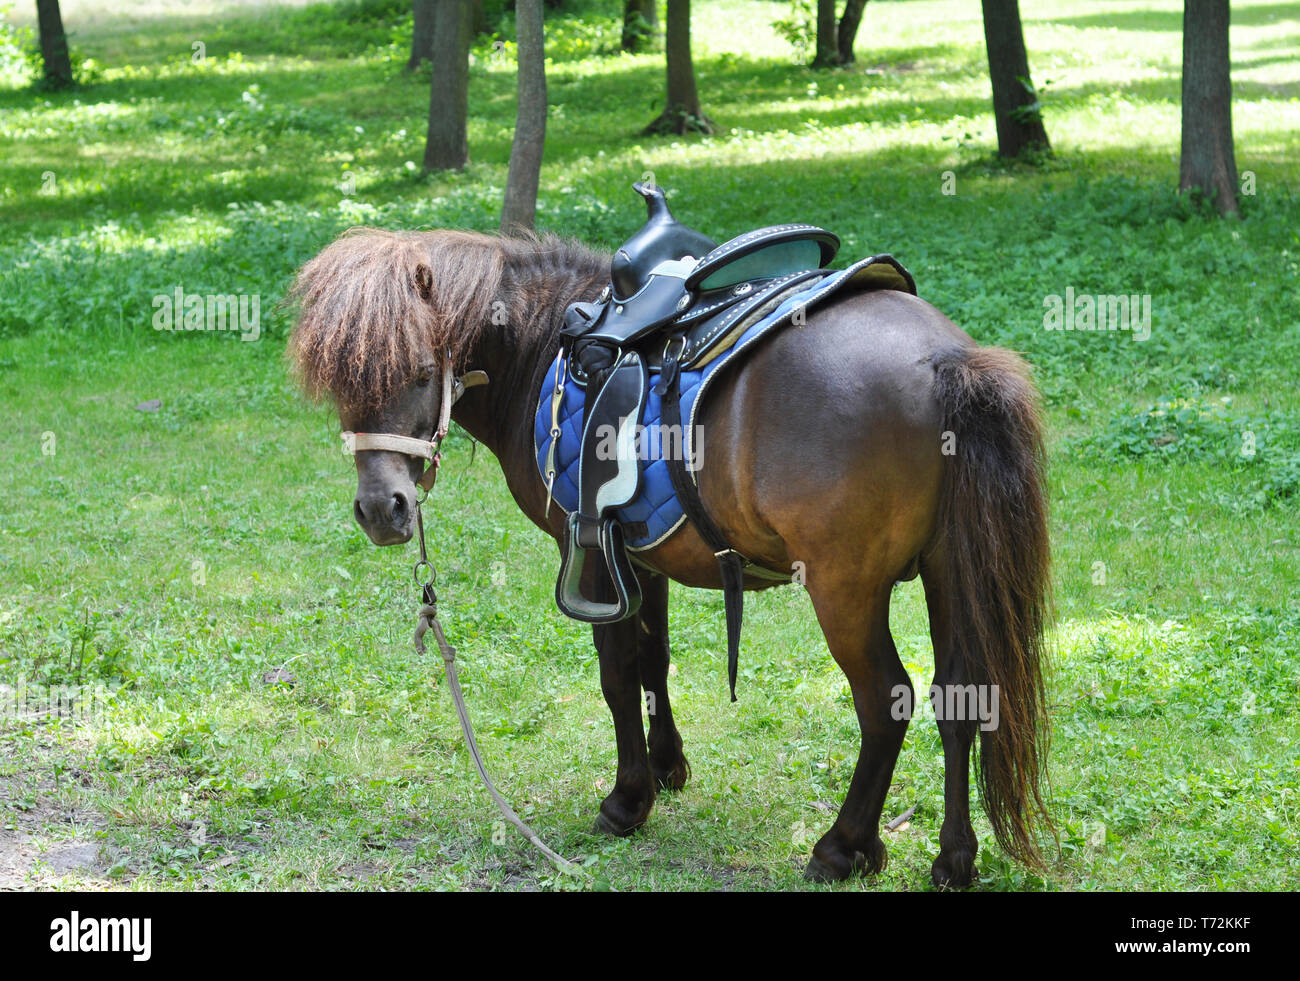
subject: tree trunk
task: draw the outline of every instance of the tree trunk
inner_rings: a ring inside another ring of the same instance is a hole
[[[1238,178],[1232,134],[1229,32],[1229,0],[1185,0],[1183,37],[1182,126],[1179,192],[1196,189],[1214,200],[1219,212],[1225,215],[1238,213],[1237,186]]]
[[[846,6],[840,21],[837,34],[837,55],[839,64],[846,65],[855,63],[854,48],[855,40],[860,26],[867,0],[847,0]]]
[[[999,156],[1014,159],[1030,148],[1050,153],[1050,144],[1043,124],[1036,94],[1032,87],[1017,0],[982,0],[984,30],[993,96]]]
[[[434,29],[436,0],[413,0],[413,12],[414,28],[411,53],[406,67],[408,71],[415,71],[423,61],[432,61],[434,53]]]
[[[638,52],[652,47],[658,31],[657,0],[624,0],[624,10],[622,36],[622,49],[630,52]]]
[[[837,62],[836,20],[835,15],[836,0],[817,0],[816,11],[816,53],[811,67],[818,68],[833,67]]]
[[[690,46],[690,0],[668,0],[667,7],[666,42],[667,98],[664,112],[646,128],[645,133],[685,133],[690,132],[713,133],[712,123],[703,113],[698,96]]]
[[[428,133],[424,159],[425,171],[463,168],[468,161],[467,128],[468,100],[468,60],[470,15],[469,0],[435,0],[433,69]]]
[[[544,30],[542,0],[517,0],[516,11],[518,51],[517,118],[510,160],[500,228],[503,235],[533,230],[546,128],[547,98],[544,59]]]
[[[38,25],[45,83],[51,88],[64,88],[74,84],[67,40],[60,12],[59,0],[37,0]]]

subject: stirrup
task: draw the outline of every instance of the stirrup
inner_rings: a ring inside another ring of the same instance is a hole
[[[604,557],[615,599],[612,603],[593,601],[582,595],[580,584],[587,560],[596,549],[583,548],[579,543],[578,526],[580,515],[576,512],[569,515],[566,523],[561,566],[555,590],[557,606],[569,617],[591,623],[612,623],[634,616],[639,610],[642,599],[639,582],[628,558],[621,526],[611,518],[602,519],[599,524],[599,551]]]

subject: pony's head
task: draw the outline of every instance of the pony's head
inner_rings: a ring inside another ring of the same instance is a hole
[[[377,546],[407,542],[413,535],[417,484],[430,485],[426,465],[436,468],[438,444],[444,434],[452,398],[453,379],[491,313],[500,284],[503,261],[500,239],[459,231],[407,232],[355,229],[334,242],[300,269],[288,299],[299,307],[296,323],[287,353],[308,395],[335,403],[349,448],[353,449],[358,477],[354,518]]]

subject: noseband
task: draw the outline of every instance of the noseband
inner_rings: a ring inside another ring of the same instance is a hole
[[[440,462],[440,446],[448,431],[452,406],[462,397],[467,389],[487,383],[489,379],[484,371],[472,371],[461,377],[454,377],[448,358],[442,374],[442,395],[438,424],[432,437],[427,440],[395,434],[342,432],[341,436],[350,452],[365,451],[390,451],[429,461],[429,465],[416,483],[427,495],[435,483]]]

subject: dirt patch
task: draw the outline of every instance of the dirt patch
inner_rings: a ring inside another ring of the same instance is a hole
[[[107,866],[100,843],[76,839],[52,841],[38,830],[19,828],[0,830],[0,891],[27,891],[57,888],[65,877],[76,877],[78,889],[110,888],[110,884],[102,879]]]
[[[104,824],[101,815],[60,804],[58,791],[46,762],[53,752],[50,742],[38,741],[35,746],[28,745],[14,758],[0,759],[0,826],[0,883],[0,891],[29,891],[58,889],[71,879],[77,889],[92,890],[118,888],[104,876],[109,865],[100,842],[95,839],[95,831]],[[62,780],[83,783],[88,779],[79,767],[64,767]]]

